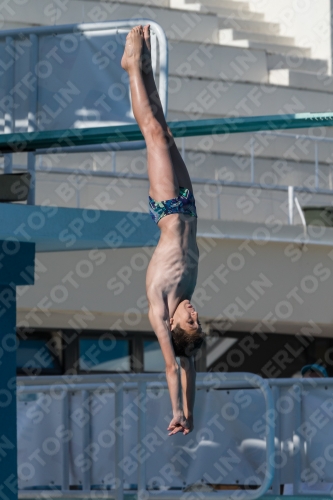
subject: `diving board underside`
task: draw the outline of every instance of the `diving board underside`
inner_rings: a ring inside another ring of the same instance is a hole
[[[66,147],[142,140],[143,136],[137,124],[120,126],[60,130],[3,134],[0,135],[0,153],[35,151],[39,149],[49,149],[51,153],[59,148]],[[168,124],[174,136],[179,137],[236,133],[307,128],[333,126],[333,113],[301,113],[299,114],[254,116],[255,117],[233,117],[217,119],[172,122]]]
[[[0,204],[0,240],[8,240],[35,243],[37,252],[60,251],[115,248],[144,247],[157,245],[160,232],[148,214],[136,212],[112,211],[106,211],[90,209],[64,208],[55,207],[6,204]]]

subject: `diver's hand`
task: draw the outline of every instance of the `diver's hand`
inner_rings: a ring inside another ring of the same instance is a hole
[[[174,416],[171,421],[167,429],[169,432],[169,436],[173,435],[179,432],[181,432],[185,435],[187,435],[193,428],[193,421],[191,427],[190,421],[188,421],[185,417],[183,413],[179,413]]]

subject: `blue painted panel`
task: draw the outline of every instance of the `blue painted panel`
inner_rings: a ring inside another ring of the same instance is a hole
[[[0,411],[0,497],[11,500],[17,500],[17,491],[15,491],[17,478],[17,439],[16,422],[17,418],[16,413],[16,297],[15,291],[11,287],[0,285],[0,297],[7,296],[14,293],[14,300],[9,301],[6,308],[3,304],[0,307]]]
[[[31,243],[21,242],[11,236],[10,235],[8,240],[0,240],[0,284],[12,284],[15,290],[15,285],[30,285],[34,284],[34,273],[35,251],[35,244]]]
[[[35,242],[37,252],[80,250],[95,248],[117,248],[155,246],[159,237],[159,230],[148,214],[134,212],[114,211],[107,211],[88,209],[83,209],[7,204],[0,204],[0,239],[13,238],[25,242]]]

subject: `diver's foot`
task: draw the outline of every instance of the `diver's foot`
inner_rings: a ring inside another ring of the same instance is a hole
[[[142,72],[147,75],[148,74],[152,71],[151,60],[151,51],[150,30],[150,26],[149,24],[143,27],[143,38],[142,61]]]
[[[144,42],[143,35],[142,26],[136,26],[129,32],[126,38],[126,42],[123,56],[121,61],[121,65],[123,69],[129,72],[133,69],[141,68],[141,59],[143,43]]]

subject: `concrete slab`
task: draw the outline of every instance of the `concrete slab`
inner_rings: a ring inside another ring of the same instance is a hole
[[[80,250],[98,248],[123,248],[149,246],[155,246],[159,237],[159,231],[148,214],[134,212],[110,211],[95,209],[86,209],[64,208],[45,206],[37,206],[6,204],[0,204],[0,240],[14,240],[14,242],[24,242],[35,243],[37,252]]]
[[[223,46],[216,44],[203,44],[199,42],[171,41],[169,43],[170,59],[169,63],[170,87],[173,83],[172,76],[190,76],[198,78],[207,78],[219,80],[241,81],[254,82],[268,82],[268,77],[266,55],[264,51],[260,50]]]
[[[276,35],[253,32],[229,29],[220,30],[220,43],[225,43],[237,40],[248,40],[260,42],[264,42],[276,44],[281,45],[285,45],[294,46],[294,38],[280,35]]]
[[[320,92],[307,90],[299,90],[296,95],[293,88],[262,84],[226,81],[199,80],[195,78],[179,78],[176,83],[172,82],[173,87],[169,93],[169,112],[183,111],[188,119],[196,120],[208,115],[219,117],[223,116],[264,115],[283,113],[326,112],[333,109],[333,99],[331,93]]]
[[[328,70],[328,64],[327,60],[323,59],[312,59],[305,57],[300,57],[296,50],[294,54],[291,52],[288,54],[267,54],[267,66],[268,70],[279,69],[285,69],[283,68],[294,70],[314,73],[318,73],[318,72],[327,74]]]
[[[222,37],[220,37],[220,43],[227,43],[232,46],[236,46],[241,47],[252,49],[261,49],[271,53],[285,54],[287,55],[309,58],[311,57],[311,48],[296,47],[293,45],[290,46],[282,44],[269,43],[264,41],[246,40],[247,39],[232,40],[228,42],[224,42],[224,34],[222,33]],[[226,30],[221,30],[220,33],[222,32]]]
[[[303,72],[288,70],[290,69],[280,69],[278,70],[271,70],[269,73],[269,83],[277,85],[282,85],[300,89],[309,89],[316,90],[324,92],[333,92],[333,75],[328,75],[322,72],[315,74]]]
[[[248,10],[249,9],[242,9],[238,8],[236,3],[232,8],[230,6],[229,8],[222,6],[218,5],[214,6],[205,4],[199,4],[200,6],[199,12],[206,13],[214,13],[220,16],[236,19],[258,21],[264,21],[264,14]],[[189,6],[194,5],[199,5],[195,3],[193,4],[188,4]]]
[[[261,33],[277,35],[280,31],[280,25],[277,23],[269,23],[264,21],[248,20],[236,18],[220,16],[219,14],[218,19],[218,24],[220,29],[226,29],[230,28],[238,30],[251,31]]]

